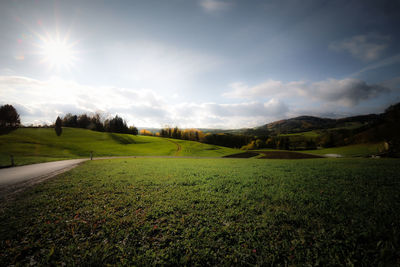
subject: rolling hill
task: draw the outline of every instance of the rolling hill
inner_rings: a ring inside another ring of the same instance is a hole
[[[145,136],[137,136],[125,134],[107,133],[75,128],[63,128],[63,132],[61,136],[57,136],[53,128],[20,128],[7,134],[0,135],[0,166],[10,165],[10,155],[14,156],[16,165],[20,165],[32,163],[74,158],[88,158],[92,150],[95,157],[104,156],[191,156],[220,157],[235,153],[239,150],[212,145],[202,144],[196,142],[179,140],[179,142],[164,138]]]
[[[254,128],[254,132],[255,131],[271,134],[287,134],[305,132],[314,130],[335,129],[355,129],[361,127],[370,126],[375,124],[381,119],[381,115],[370,114],[368,115],[363,115],[344,118],[336,119],[313,117],[315,116],[301,116],[289,119],[277,121],[270,123]]]

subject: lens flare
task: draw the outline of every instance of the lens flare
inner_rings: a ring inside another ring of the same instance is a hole
[[[74,64],[77,60],[77,51],[73,49],[76,43],[69,42],[68,38],[63,38],[63,39],[58,36],[56,38],[49,36],[45,38],[41,38],[41,44],[39,45],[41,52],[39,53],[43,56],[42,62],[49,64],[50,69],[56,69],[60,70],[65,68],[70,69]]]

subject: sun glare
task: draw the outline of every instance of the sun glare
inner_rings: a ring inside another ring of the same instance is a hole
[[[77,59],[76,55],[76,51],[73,49],[74,43],[69,43],[67,39],[62,40],[59,38],[50,38],[42,39],[41,52],[43,58],[42,62],[49,64],[49,67],[53,69],[55,68],[59,70],[63,68],[70,69],[73,65]]]

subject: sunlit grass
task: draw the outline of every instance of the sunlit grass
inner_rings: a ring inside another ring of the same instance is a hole
[[[20,128],[8,134],[0,135],[0,166],[10,165],[10,155],[14,156],[15,164],[20,165],[38,162],[43,162],[62,159],[79,158],[88,158],[92,150],[94,157],[111,156],[175,156],[178,148],[176,144],[160,137],[140,136],[135,136],[126,134],[104,133],[82,129],[70,128],[63,128],[62,136],[57,136],[53,128]],[[180,156],[202,156],[219,157],[230,154],[235,153],[235,150],[191,141],[175,140],[182,146],[182,151],[177,154]]]

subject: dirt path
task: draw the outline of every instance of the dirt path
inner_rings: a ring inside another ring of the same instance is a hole
[[[67,171],[77,166],[81,163],[89,159],[75,159],[73,160],[67,160],[50,162],[34,164],[10,168],[0,169],[0,198],[11,197],[17,193],[22,191],[26,188],[38,183],[42,182],[57,175]]]
[[[168,141],[176,145],[177,147],[177,151],[175,152],[175,156],[178,156],[180,152],[182,149],[181,145],[178,143],[172,140],[167,139]]]

